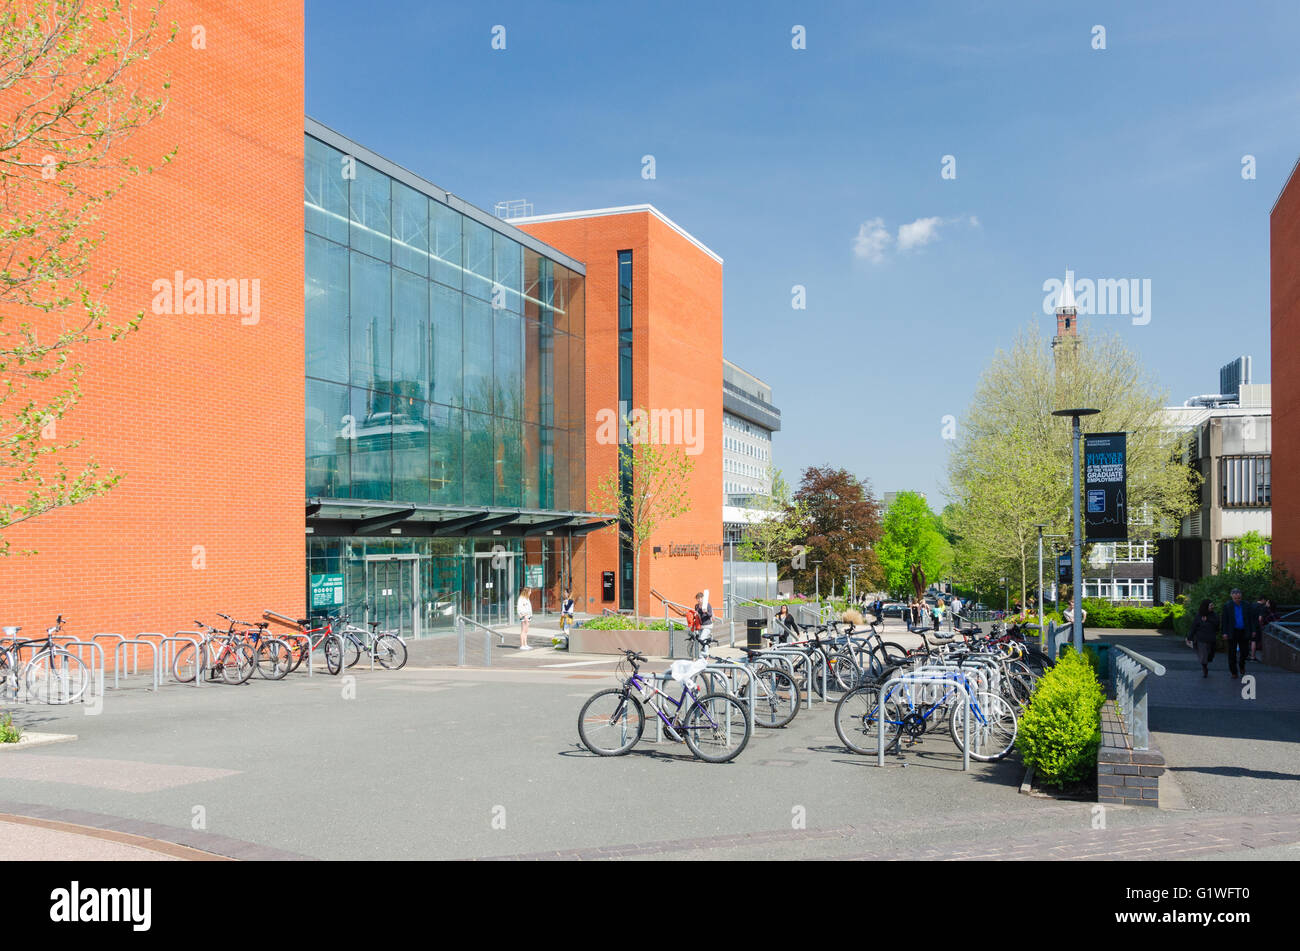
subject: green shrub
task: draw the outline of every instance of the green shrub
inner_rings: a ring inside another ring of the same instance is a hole
[[[1169,604],[1151,607],[1116,605],[1101,599],[1085,599],[1084,608],[1087,613],[1085,624],[1089,628],[1172,629],[1184,612],[1182,606]]]
[[[1087,779],[1095,773],[1097,751],[1100,744],[1100,712],[1105,696],[1092,665],[1086,657],[1067,646],[1056,663],[1039,681],[1027,708],[1020,720],[1016,745],[1026,765],[1034,768],[1040,781],[1050,785],[1063,785]]]
[[[0,743],[15,743],[19,741],[21,736],[21,729],[13,725],[11,714],[6,714],[0,722]]]
[[[1233,588],[1240,588],[1243,592],[1243,600],[1253,602],[1262,594],[1280,605],[1298,603],[1300,593],[1295,580],[1279,566],[1257,571],[1234,571],[1228,570],[1200,579],[1185,595],[1186,612],[1176,622],[1174,628],[1180,636],[1185,637],[1190,633],[1192,620],[1202,600],[1208,598],[1215,604],[1216,610],[1221,613],[1224,605],[1231,600],[1230,593]]]
[[[607,615],[590,619],[580,625],[585,630],[667,630],[667,625],[663,619],[657,620],[643,617],[638,625],[632,616],[611,616]],[[685,629],[685,620],[673,623],[677,629]]]

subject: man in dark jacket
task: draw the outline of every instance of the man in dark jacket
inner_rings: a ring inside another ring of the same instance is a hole
[[[1224,607],[1220,616],[1221,630],[1228,656],[1230,671],[1234,679],[1246,674],[1246,661],[1249,655],[1250,641],[1257,622],[1257,613],[1253,604],[1244,600],[1241,590],[1234,588],[1231,592],[1231,599]]]

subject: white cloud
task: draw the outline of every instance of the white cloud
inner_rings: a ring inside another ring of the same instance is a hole
[[[939,217],[918,218],[918,220],[899,226],[897,242],[900,251],[906,251],[916,247],[923,246],[937,239],[939,227],[942,221]]]
[[[881,217],[877,217],[863,223],[860,227],[858,234],[854,240],[854,254],[858,257],[879,264],[883,259],[885,251],[890,243],[892,238]]]

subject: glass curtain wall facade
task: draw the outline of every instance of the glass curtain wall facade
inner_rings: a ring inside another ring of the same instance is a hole
[[[368,165],[308,134],[305,157],[307,498],[396,502],[463,510],[494,508],[568,512],[585,509],[584,374],[584,276],[433,196]],[[348,603],[373,602],[366,594],[412,584],[428,624],[477,608],[476,565],[495,543],[507,547],[514,591],[527,583],[548,593],[534,597],[534,609],[546,609],[569,549],[568,538],[312,538],[308,540],[311,575],[344,573]],[[383,560],[410,563],[393,577],[367,565]]]
[[[618,256],[618,277],[619,281],[618,302],[618,386],[620,414],[628,415],[636,408],[633,401],[633,306],[632,251],[619,251]],[[631,544],[627,536],[628,527],[625,523],[620,531],[620,586],[619,605],[621,610],[631,610],[634,606],[634,558]],[[632,494],[632,472],[620,444],[620,491],[625,499]],[[628,436],[622,435],[620,442],[625,443]],[[620,432],[624,429],[620,420]]]

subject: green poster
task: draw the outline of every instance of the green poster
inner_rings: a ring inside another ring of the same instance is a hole
[[[337,607],[344,603],[344,576],[340,574],[319,574],[310,576],[310,601],[312,610]]]

